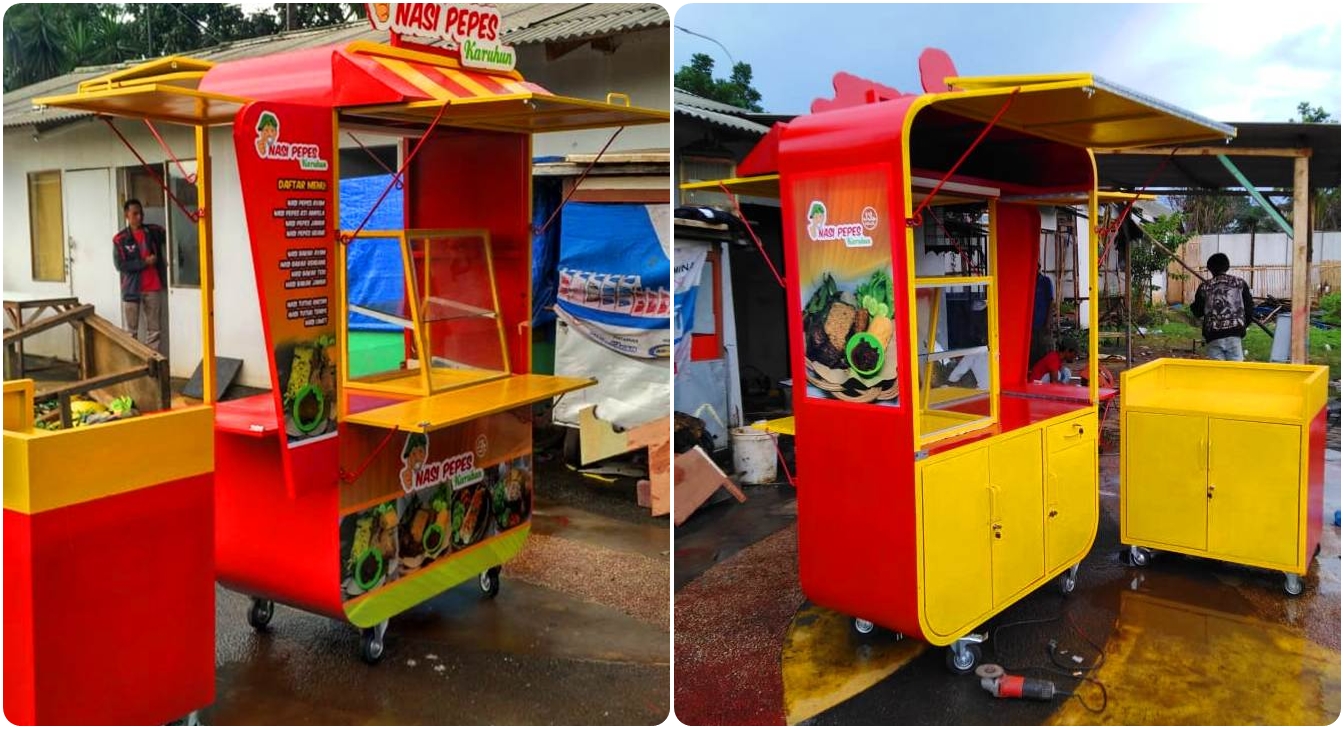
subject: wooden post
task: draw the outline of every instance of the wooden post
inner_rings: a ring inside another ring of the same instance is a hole
[[[1307,361],[1308,343],[1308,322],[1310,302],[1308,250],[1311,236],[1309,212],[1309,158],[1304,155],[1294,158],[1293,226],[1292,311],[1291,344],[1291,363],[1304,365]]]

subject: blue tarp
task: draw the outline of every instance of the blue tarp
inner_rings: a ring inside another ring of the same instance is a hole
[[[541,235],[534,233],[546,223],[560,202],[561,192],[559,181],[545,178],[533,178],[533,246],[532,265],[533,305],[532,316],[533,326],[539,328],[555,321],[556,317],[553,308],[556,302],[556,289],[558,281],[558,263],[560,255],[561,220],[557,220]]]
[[[348,280],[349,303],[368,307],[378,302],[399,301],[404,295],[404,276],[399,247],[378,241],[376,246],[372,240],[348,247]],[[339,183],[340,205],[340,229],[350,231],[359,225],[392,179],[392,175],[383,175],[343,179]],[[392,188],[363,229],[367,230],[400,230],[403,226],[403,189]],[[365,331],[402,331],[400,326],[379,321],[353,312],[350,316],[350,329]]]

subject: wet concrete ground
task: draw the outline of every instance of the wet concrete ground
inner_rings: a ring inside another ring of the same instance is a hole
[[[661,723],[668,715],[670,637],[666,617],[669,576],[667,519],[654,519],[625,498],[625,484],[611,488],[583,483],[581,478],[552,463],[539,465],[534,535],[522,555],[507,565],[499,596],[484,600],[474,583],[462,585],[391,620],[385,657],[378,666],[367,666],[358,658],[359,632],[351,626],[278,605],[268,633],[255,633],[247,624],[248,598],[220,588],[217,600],[217,699],[201,716],[207,724],[571,724],[651,725]],[[562,568],[572,552],[592,562],[584,567],[609,579],[553,581],[544,576]],[[661,601],[661,615],[648,607]]]
[[[758,628],[758,634],[781,635],[777,645],[758,653],[780,656],[772,666],[762,654],[754,666],[754,682],[736,715],[755,722],[832,724],[1319,724],[1332,722],[1340,713],[1340,528],[1325,526],[1321,553],[1299,598],[1284,594],[1282,574],[1160,553],[1147,568],[1132,567],[1119,557],[1117,457],[1102,455],[1102,517],[1098,537],[1081,570],[1077,590],[1066,599],[1051,584],[1024,599],[984,626],[992,639],[982,647],[986,659],[1025,675],[1053,680],[1060,691],[1077,691],[1079,698],[1059,697],[1051,702],[994,699],[973,676],[952,676],[944,666],[945,651],[880,631],[859,637],[846,617],[803,602],[782,629]],[[732,709],[708,708],[683,695],[682,676],[699,674],[694,652],[683,661],[683,644],[696,645],[694,634],[682,635],[682,614],[714,611],[683,604],[683,599],[715,600],[715,592],[699,589],[728,570],[754,572],[734,563],[749,558],[761,563],[755,571],[783,572],[787,565],[774,550],[761,549],[769,540],[751,544],[751,535],[777,526],[789,508],[787,495],[715,507],[677,531],[677,713],[687,723],[705,717],[736,724]],[[1339,459],[1335,451],[1327,471],[1326,521],[1339,507]],[[751,584],[765,605],[773,601],[761,593],[797,595],[796,574],[775,579],[775,585]],[[1106,687],[1104,710],[1101,689],[1058,669],[1054,661],[1087,672]],[[1053,662],[1047,648],[1051,639],[1059,643]],[[720,692],[725,701],[734,694],[731,687]],[[762,707],[777,697],[781,705]]]

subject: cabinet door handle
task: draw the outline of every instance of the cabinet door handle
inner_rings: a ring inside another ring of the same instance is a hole
[[[992,523],[997,523],[999,520],[999,516],[997,508],[998,504],[998,489],[997,485],[991,483],[988,487],[990,498],[990,518]]]
[[[1057,509],[1053,508],[1047,513],[1048,518],[1055,518],[1059,513]]]
[[[995,539],[1001,539],[1002,533],[1001,535],[1002,525],[997,523],[992,526]]]

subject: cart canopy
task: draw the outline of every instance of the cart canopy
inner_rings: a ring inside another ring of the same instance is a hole
[[[34,99],[35,105],[77,109],[107,115],[207,126],[232,123],[235,116],[247,99],[200,89],[201,81],[215,65],[209,62],[185,57],[171,56],[141,64],[81,83],[75,93]]]
[[[1072,146],[1099,149],[1169,145],[1233,138],[1237,132],[1234,127],[1214,121],[1086,73],[1033,76],[952,77],[945,81],[954,90],[934,95],[933,107],[984,122],[991,120],[1003,106],[1005,96],[1020,90],[997,125]]]

